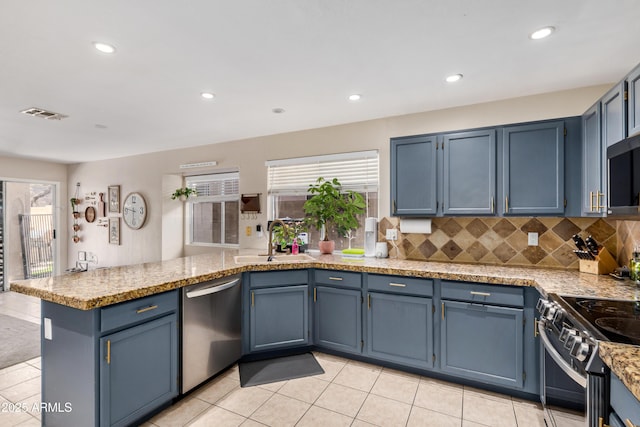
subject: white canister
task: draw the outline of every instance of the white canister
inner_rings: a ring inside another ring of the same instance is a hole
[[[388,253],[387,242],[377,242],[376,245],[375,254],[376,258],[386,258],[388,257]]]

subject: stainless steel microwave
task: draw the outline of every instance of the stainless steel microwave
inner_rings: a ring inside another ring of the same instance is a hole
[[[607,149],[608,167],[609,203],[608,214],[615,216],[640,216],[640,135],[636,135],[612,145]]]

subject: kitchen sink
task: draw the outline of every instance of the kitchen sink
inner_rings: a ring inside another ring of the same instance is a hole
[[[284,263],[292,261],[311,261],[315,259],[311,256],[306,254],[296,254],[286,255],[273,255],[270,262],[267,255],[245,255],[235,256],[234,260],[237,264],[256,263],[269,262]]]

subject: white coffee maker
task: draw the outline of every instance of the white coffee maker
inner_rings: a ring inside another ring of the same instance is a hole
[[[365,219],[365,228],[364,241],[365,257],[376,257],[377,228],[377,218],[373,217],[369,217]]]

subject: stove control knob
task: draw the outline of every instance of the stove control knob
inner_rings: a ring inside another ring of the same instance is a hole
[[[552,323],[557,324],[561,324],[565,314],[565,311],[559,307],[558,307],[553,316]]]
[[[546,306],[550,303],[547,300],[540,298],[537,303],[536,306],[536,310],[541,314],[543,314],[546,308]]]
[[[592,350],[591,346],[586,340],[582,339],[574,344],[570,351],[571,356],[572,356],[581,362],[585,361],[589,356]]]
[[[558,305],[554,303],[550,303],[547,307],[544,313],[544,317],[548,320],[552,320],[555,316],[559,309]]]
[[[578,335],[578,331],[575,329],[568,327],[563,327],[560,334],[559,338],[561,342],[565,343],[565,348],[571,348],[569,347],[568,346],[568,341],[572,342],[574,338]]]

